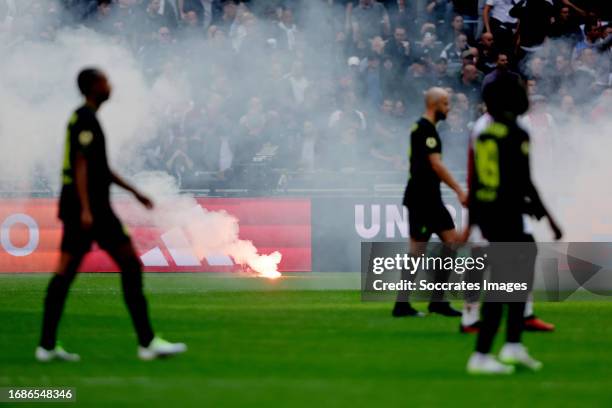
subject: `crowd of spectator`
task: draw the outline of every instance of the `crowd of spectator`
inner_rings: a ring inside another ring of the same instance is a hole
[[[407,151],[410,126],[422,109],[422,92],[433,85],[449,89],[453,109],[440,127],[445,159],[453,171],[464,171],[470,126],[483,111],[480,94],[483,82],[491,81],[500,71],[511,71],[523,77],[528,87],[532,108],[523,121],[534,133],[547,134],[574,121],[609,118],[612,110],[611,41],[612,29],[607,1],[549,0],[254,0],[241,2],[229,0],[0,0],[0,29],[24,40],[51,41],[62,27],[83,25],[128,48],[137,58],[149,84],[163,78],[173,85],[188,84],[190,97],[165,108],[162,125],[142,149],[146,169],[166,171],[177,176],[186,187],[205,187],[210,183],[227,186],[256,183],[272,189],[289,174],[343,173],[353,181],[363,172],[397,172],[405,177],[408,167]]]

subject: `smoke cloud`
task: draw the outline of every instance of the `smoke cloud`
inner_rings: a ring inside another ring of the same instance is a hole
[[[347,185],[360,178],[351,176],[362,165],[373,162],[371,144],[380,136],[380,156],[388,156],[383,165],[396,172],[390,182],[404,183],[407,170],[406,156],[410,124],[421,112],[420,91],[429,85],[424,66],[409,67],[408,87],[385,84],[391,88],[409,89],[413,96],[399,95],[393,102],[403,102],[404,112],[389,125],[379,114],[379,107],[360,104],[348,89],[369,64],[364,58],[382,46],[363,42],[357,50],[359,67],[347,68],[346,44],[352,33],[345,31],[344,8],[331,2],[304,1],[301,23],[289,54],[280,51],[279,41],[267,41],[271,28],[241,8],[231,36],[222,31],[207,33],[190,28],[172,34],[170,40],[144,26],[146,22],[132,19],[130,24],[98,28],[107,35],[84,27],[62,26],[54,30],[44,18],[33,19],[29,26],[0,33],[0,186],[10,186],[18,179],[22,189],[35,188],[39,179],[54,192],[58,192],[66,122],[70,112],[81,102],[74,81],[77,72],[85,66],[98,66],[107,72],[115,89],[111,101],[100,110],[100,119],[106,131],[111,165],[133,177],[159,204],[148,220],[161,228],[182,228],[198,256],[223,253],[258,273],[276,275],[281,254],[259,255],[251,242],[239,240],[239,221],[225,213],[201,211],[192,197],[179,193],[176,171],[169,164],[165,171],[153,171],[146,161],[163,144],[189,146],[184,140],[172,136],[160,139],[160,134],[173,126],[188,134],[185,118],[192,118],[206,138],[196,148],[214,182],[224,183],[217,154],[207,154],[220,145],[239,146],[228,160],[239,161],[241,152],[260,141],[264,127],[271,146],[278,140],[296,139],[300,149],[313,140],[330,159],[332,169],[343,171]],[[533,138],[532,164],[534,176],[544,198],[566,232],[566,240],[589,240],[605,235],[611,225],[607,204],[612,196],[610,178],[612,162],[608,152],[612,150],[612,97],[609,89],[602,94],[563,83],[559,99],[533,104],[528,126]],[[319,162],[313,163],[310,178],[324,185],[330,176]],[[450,115],[448,121],[474,121],[474,106],[469,110],[455,110],[461,117]],[[539,85],[553,79],[555,72],[543,71]],[[298,162],[302,157],[281,152],[285,161]],[[395,128],[396,136],[389,136],[379,128]],[[275,182],[265,172],[257,182]],[[340,118],[355,115],[349,126]],[[536,56],[552,58],[550,50]],[[383,57],[379,64],[387,68],[389,61]],[[461,181],[465,172],[454,172]],[[564,46],[553,43],[552,48],[560,50]],[[564,100],[565,95],[572,98],[574,105]],[[468,146],[457,149],[464,154]],[[551,236],[543,231],[541,238]]]
[[[528,60],[525,68],[526,72],[535,72],[535,81],[527,80],[531,91],[530,112],[522,118],[522,123],[530,133],[532,141],[532,174],[546,204],[562,226],[565,241],[609,241],[612,237],[612,220],[609,204],[612,199],[612,185],[609,181],[612,165],[609,152],[612,147],[612,85],[610,49],[598,55],[598,51],[590,50],[581,56],[576,55],[572,63],[575,76],[565,81],[559,81],[559,72],[554,70],[538,72],[542,61],[553,60],[560,54],[570,55],[571,49],[566,41],[551,40]],[[540,239],[547,239],[552,236],[545,223],[541,223],[536,230]],[[558,86],[554,91],[555,96],[546,98],[542,95],[545,87]],[[580,82],[583,77],[589,78],[588,82]]]
[[[168,246],[179,250],[184,249],[195,254],[200,261],[208,256],[223,255],[231,256],[234,262],[243,266],[245,272],[251,272],[259,276],[273,279],[279,277],[278,266],[283,256],[277,251],[267,255],[260,255],[251,241],[239,239],[239,220],[225,211],[210,211],[200,206],[192,196],[180,193],[175,179],[167,174],[158,172],[141,172],[136,177],[137,185],[150,195],[156,198],[156,207],[152,212],[144,213],[137,211],[129,215],[132,221],[148,225],[154,225],[164,231],[170,231]],[[189,241],[189,248],[183,248],[182,234],[172,234],[178,230],[185,232]]]
[[[1,41],[0,82],[0,185],[8,190],[27,191],[35,189],[39,180],[56,192],[60,189],[60,169],[65,140],[66,124],[71,112],[82,102],[75,83],[76,74],[85,66],[96,66],[108,73],[113,89],[111,100],[100,109],[99,118],[107,136],[108,155],[112,166],[129,172],[139,185],[154,198],[157,208],[150,214],[134,211],[130,213],[131,221],[154,225],[164,230],[179,228],[188,234],[190,249],[201,259],[210,255],[228,255],[246,271],[267,278],[279,278],[278,266],[282,257],[279,252],[260,256],[253,242],[239,239],[239,220],[224,211],[209,211],[201,207],[192,196],[180,194],[175,178],[164,172],[145,171],[143,146],[154,139],[169,116],[193,106],[192,85],[188,87],[184,75],[170,75],[170,70],[157,76],[152,80],[147,76],[142,63],[128,46],[84,27],[74,28],[64,27],[54,33],[53,41],[42,41],[0,32]],[[207,58],[203,57],[197,63],[203,63]],[[45,27],[47,22],[41,21],[40,26]]]

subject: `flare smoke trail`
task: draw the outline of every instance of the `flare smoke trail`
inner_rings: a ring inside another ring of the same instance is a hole
[[[201,207],[193,197],[184,194],[180,194],[175,179],[164,173],[158,172],[143,172],[136,176],[137,183],[143,190],[157,198],[156,209],[149,213],[138,212],[130,217],[132,220],[155,226],[164,230],[179,228],[186,232],[190,242],[191,249],[200,260],[208,256],[221,254],[231,256],[236,263],[247,267],[259,276],[273,279],[279,277],[278,265],[282,257],[278,250],[268,255],[260,255],[251,241],[239,239],[239,220],[225,211],[209,211]],[[170,245],[175,248],[180,248],[182,243],[178,242]]]

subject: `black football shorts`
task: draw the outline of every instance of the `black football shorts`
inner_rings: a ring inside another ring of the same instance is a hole
[[[433,233],[437,234],[443,231],[455,229],[455,225],[449,212],[442,201],[437,201],[431,202],[427,202],[411,203],[407,206],[408,210],[409,228],[410,237],[419,241],[427,241]]]
[[[97,242],[100,248],[107,250],[116,248],[130,242],[129,234],[127,230],[113,213],[105,216],[98,217],[94,216],[94,222],[91,228],[85,231],[82,227],[79,220],[64,220],[63,239],[62,237],[61,248],[62,252],[74,254],[82,254],[88,252],[91,248],[93,242]]]

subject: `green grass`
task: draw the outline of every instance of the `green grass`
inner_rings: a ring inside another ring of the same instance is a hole
[[[391,319],[389,303],[362,303],[356,287],[359,275],[330,274],[288,278],[277,282],[203,274],[149,275],[145,278],[155,328],[169,339],[187,342],[190,351],[179,358],[144,363],[136,359],[135,337],[122,300],[118,275],[82,275],[74,285],[59,335],[66,347],[82,355],[81,363],[40,365],[32,359],[39,332],[42,299],[48,275],[0,275],[0,386],[69,386],[77,388],[77,403],[66,406],[120,407],[124,406],[167,407],[291,406],[296,407],[383,406],[489,406],[612,407],[612,324],[612,302],[582,302],[537,304],[537,313],[557,324],[557,332],[550,334],[525,334],[525,341],[534,355],[545,363],[544,370],[536,374],[523,371],[509,378],[468,377],[463,370],[476,338],[458,334],[458,320],[434,316],[416,319]]]

